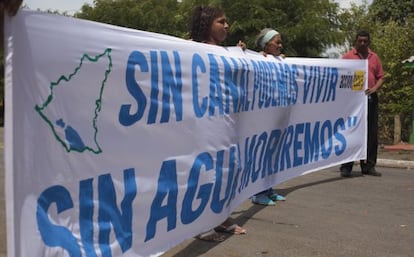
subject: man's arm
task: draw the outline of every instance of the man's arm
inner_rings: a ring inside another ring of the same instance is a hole
[[[376,55],[376,65],[377,65],[375,77],[376,78],[376,82],[374,86],[375,87],[369,88],[365,91],[367,96],[374,93],[378,91],[384,83],[384,73],[382,65],[380,58]]]
[[[365,91],[366,93],[366,95],[368,95],[372,94],[376,92],[380,89],[384,82],[384,80],[385,79],[381,78],[378,80],[377,81],[374,87],[370,88],[369,88]]]

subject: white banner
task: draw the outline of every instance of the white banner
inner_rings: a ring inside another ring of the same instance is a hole
[[[257,192],[295,177],[345,162],[365,158],[367,100],[364,94],[367,78],[367,65],[366,61],[292,58],[280,60],[237,48],[226,48],[193,42],[173,37],[44,13],[22,11],[15,17],[6,19],[6,104],[5,153],[8,256],[157,256],[184,240],[221,223],[244,201]]]

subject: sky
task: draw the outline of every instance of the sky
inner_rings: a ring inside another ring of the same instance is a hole
[[[67,11],[70,15],[80,10],[84,3],[87,3],[91,5],[93,4],[93,0],[23,0],[23,4],[27,5],[30,9],[35,10],[39,9],[42,10],[47,10],[49,9],[54,10],[58,10],[61,12]]]
[[[340,7],[344,8],[348,8],[350,7],[352,2],[357,4],[359,5],[363,3],[365,1],[361,0],[335,0],[336,3],[337,1],[340,5]],[[369,4],[371,4],[373,0],[367,0],[366,2]]]
[[[35,10],[39,9],[42,10],[47,10],[49,9],[54,10],[58,10],[62,12],[66,11],[67,13],[72,14],[80,10],[80,9],[84,3],[93,4],[93,0],[24,0],[23,3],[27,5],[30,9]],[[342,8],[346,8],[350,7],[352,1],[357,4],[361,4],[364,0],[334,0],[339,3]],[[372,3],[373,0],[367,0],[368,3]]]

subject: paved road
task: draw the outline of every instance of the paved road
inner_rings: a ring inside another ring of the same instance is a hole
[[[337,167],[313,173],[291,180],[278,186],[279,192],[287,197],[287,202],[278,202],[276,206],[270,207],[264,207],[253,205],[248,201],[241,205],[232,216],[236,222],[248,229],[248,234],[243,236],[229,236],[224,242],[216,244],[192,239],[186,241],[164,254],[163,257],[191,257],[195,256],[214,257],[279,257],[353,257],[403,257],[414,256],[414,171],[407,169],[398,169],[387,167],[380,167],[383,177],[362,176],[356,172],[354,177],[347,179],[340,178]],[[3,145],[0,141],[0,247],[0,257],[6,257],[6,232],[5,221]]]
[[[377,169],[383,173],[383,177],[362,176],[356,173],[354,177],[348,179],[340,178],[336,168],[324,170],[294,179],[278,186],[279,192],[287,196],[287,202],[278,202],[276,206],[270,207],[254,206],[247,200],[233,215],[234,220],[248,229],[248,234],[243,236],[229,236],[224,242],[216,244],[193,239],[186,241],[163,255],[163,257],[183,257],[194,256],[213,257],[228,256],[247,257],[347,257],[403,257],[414,256],[414,170],[381,167]]]

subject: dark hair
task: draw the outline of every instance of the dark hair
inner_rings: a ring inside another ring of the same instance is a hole
[[[356,35],[356,39],[358,39],[358,37],[368,37],[368,40],[370,40],[370,36],[369,32],[368,32],[364,30],[359,30]]]
[[[210,31],[210,27],[215,19],[224,15],[224,11],[220,8],[209,6],[203,7],[199,6],[194,8],[192,16],[192,20],[190,32],[190,38],[194,41],[200,42],[204,42],[208,40]]]

